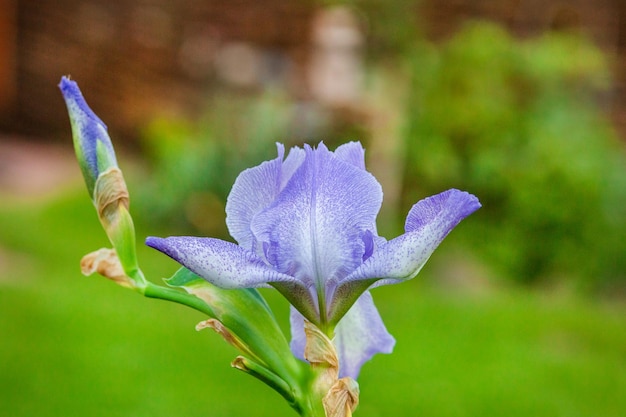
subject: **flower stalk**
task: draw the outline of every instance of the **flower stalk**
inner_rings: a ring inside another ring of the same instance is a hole
[[[405,233],[389,241],[376,234],[376,217],[382,202],[382,190],[379,183],[365,168],[364,149],[358,141],[342,145],[332,152],[322,143],[315,147],[292,148],[286,157],[283,145],[277,144],[278,157],[241,173],[231,191],[226,206],[228,228],[236,243],[216,239],[182,236],[162,238],[148,236],[146,244],[178,261],[183,266],[161,286],[148,281],[139,267],[136,250],[136,234],[129,208],[130,196],[105,125],[88,106],[75,82],[64,76],[59,86],[67,105],[76,155],[99,220],[113,247],[100,249],[83,257],[80,270],[87,275],[97,272],[120,285],[137,291],[146,297],[174,302],[200,311],[209,317],[196,326],[197,330],[211,328],[241,353],[232,363],[233,367],[254,377],[274,389],[303,417],[351,417],[359,402],[358,376],[362,366],[377,353],[391,353],[396,342],[386,329],[369,291],[376,286],[401,282],[415,277],[439,244],[459,222],[480,207],[478,199],[469,193],[452,189],[420,201],[411,208],[405,221]],[[292,339],[288,342],[271,309],[256,288],[271,285],[291,303],[290,319]]]
[[[233,361],[233,366],[255,377],[270,386],[286,399],[292,407],[300,413],[308,413],[307,386],[312,377],[307,367],[293,356],[286,340],[268,305],[256,289],[226,290],[212,285],[184,267],[166,281],[168,286],[157,285],[147,280],[140,268],[136,253],[136,241],[134,224],[129,209],[129,193],[105,125],[87,105],[76,83],[63,76],[60,85],[68,109],[76,154],[89,193],[101,224],[114,248],[101,248],[84,256],[81,262],[81,270],[86,276],[96,272],[124,287],[135,290],[147,297],[173,302],[193,308],[209,317],[197,326],[198,330],[207,327],[213,328],[228,342],[243,354]]]

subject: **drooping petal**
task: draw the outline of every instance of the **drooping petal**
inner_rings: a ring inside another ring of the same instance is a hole
[[[422,200],[414,205],[407,216],[405,228],[406,233],[380,246],[366,261],[343,280],[336,291],[330,307],[330,313],[331,321],[338,320],[347,310],[359,295],[377,281],[376,285],[399,282],[413,278],[421,269],[439,244],[458,223],[481,206],[477,198],[469,193],[453,189]]]
[[[405,227],[406,233],[384,244],[362,265],[345,279],[345,282],[373,278],[381,278],[397,280],[406,280],[414,277],[440,243],[458,223],[481,206],[476,197],[466,192],[452,189],[440,194],[424,199],[414,205],[408,215]]]
[[[290,347],[293,354],[299,359],[305,361],[304,353],[306,345],[306,337],[304,329],[304,317],[298,310],[291,306],[290,309],[290,322],[291,336]]]
[[[361,296],[336,326],[334,342],[338,353],[340,364],[340,378],[347,376],[357,380],[362,365],[378,353],[391,353],[395,344],[395,340],[388,332],[373,302],[370,292],[365,292]]]
[[[432,229],[435,241],[442,235],[441,240],[463,219],[481,207],[481,204],[475,196],[469,193],[455,189],[451,189],[427,198],[420,201],[413,206],[409,212],[405,224],[405,231],[410,232],[419,231],[425,235],[427,227]]]
[[[318,149],[305,148],[306,158],[271,206],[253,219],[252,228],[254,235],[267,246],[266,259],[281,272],[294,276],[306,285],[315,287],[322,290],[344,277],[361,263],[365,247],[362,237],[363,232],[371,228],[382,201],[382,192],[379,184],[371,174],[335,156],[321,143]]]
[[[145,240],[147,245],[166,254],[196,274],[217,286],[226,289],[259,287],[266,283],[275,282],[289,282],[298,284],[293,277],[278,272],[269,267],[253,253],[242,248],[232,243],[212,238],[184,237],[171,237],[165,238],[149,237]]]
[[[377,353],[391,353],[395,344],[395,340],[388,332],[374,304],[370,293],[365,291],[339,323],[335,329],[335,335],[333,342],[337,351],[340,366],[339,373],[340,378],[348,376],[357,379],[361,366]],[[290,344],[291,349],[295,356],[303,360],[306,343],[303,316],[292,307],[290,318],[292,337]]]

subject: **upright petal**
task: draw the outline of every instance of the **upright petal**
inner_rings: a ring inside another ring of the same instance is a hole
[[[277,272],[269,267],[254,254],[232,243],[212,238],[182,237],[171,237],[165,238],[149,237],[145,240],[147,245],[166,254],[190,270],[218,287],[226,289],[259,287],[266,283],[273,282],[288,282],[297,283],[293,277]]]
[[[325,297],[324,291],[352,271],[361,263],[365,248],[363,233],[373,225],[382,200],[382,192],[379,184],[371,174],[334,156],[322,143],[316,151],[306,146],[306,158],[271,206],[253,219],[252,230],[256,237],[267,245],[266,255],[269,262],[281,272],[294,276],[308,286],[315,286],[321,296]]]
[[[280,192],[284,189],[288,182],[296,171],[304,161],[306,156],[304,149],[297,147],[292,147],[289,152],[289,153],[283,162],[281,169],[281,175]]]
[[[243,171],[237,178],[228,197],[226,207],[226,221],[230,234],[243,247],[256,252],[259,248],[255,248],[255,239],[250,228],[251,222],[255,215],[269,206],[275,199],[304,159],[304,151],[299,148],[293,148],[283,162],[284,150],[284,145],[277,143],[277,158],[264,162],[257,166]]]
[[[236,180],[228,197],[226,207],[226,223],[232,237],[243,247],[249,250],[253,250],[253,244],[254,240],[250,228],[250,224],[254,215],[268,206],[274,201],[280,189],[281,175],[281,169],[284,152],[283,144],[277,144],[278,157],[254,167],[247,169],[240,173]]]
[[[334,152],[335,156],[346,162],[350,163],[355,166],[361,169],[365,170],[365,151],[360,142],[349,142],[338,147]]]

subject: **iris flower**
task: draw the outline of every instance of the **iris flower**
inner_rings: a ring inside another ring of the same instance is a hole
[[[227,226],[237,244],[214,238],[188,237],[148,238],[146,244],[169,256],[216,286],[228,289],[273,286],[291,302],[292,350],[297,357],[303,358],[305,344],[304,319],[308,320],[333,339],[340,362],[339,376],[357,379],[362,365],[376,353],[391,353],[395,342],[385,327],[368,290],[374,286],[401,282],[413,278],[420,270],[438,245],[459,222],[481,206],[474,195],[453,189],[420,201],[411,208],[405,221],[405,233],[389,241],[377,235],[376,218],[383,196],[380,184],[365,168],[364,150],[359,142],[343,144],[331,153],[323,143],[314,148],[308,146],[292,148],[285,159],[283,145],[277,143],[278,157],[242,172],[235,182],[226,204]]]

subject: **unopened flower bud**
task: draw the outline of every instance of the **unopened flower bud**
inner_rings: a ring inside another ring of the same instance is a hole
[[[128,286],[142,291],[145,287],[146,283],[137,263],[135,241],[135,232],[133,222],[129,212],[129,194],[121,171],[118,167],[115,153],[106,126],[90,108],[83,97],[77,83],[63,76],[59,86],[65,100],[70,120],[75,151],[88,191],[95,206],[101,223],[115,250],[116,262],[121,265],[125,276],[133,281]],[[93,253],[85,257],[89,261]]]
[[[101,173],[112,167],[117,167],[117,162],[115,154],[106,126],[90,108],[83,97],[77,83],[66,77],[62,77],[59,87],[63,95],[69,114],[75,151],[82,172],[89,192],[93,199],[95,184]]]

